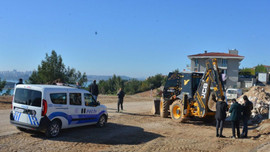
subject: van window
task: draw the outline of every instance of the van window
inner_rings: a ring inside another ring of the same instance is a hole
[[[27,89],[19,88],[17,88],[15,93],[14,102],[17,103],[27,105],[39,107],[41,107],[41,99],[42,93],[39,91]]]
[[[96,104],[95,105],[96,102],[91,94],[84,94],[85,107],[86,106],[95,106]]]
[[[69,94],[70,100],[70,105],[81,105],[81,93],[71,93]]]
[[[57,104],[67,104],[67,94],[65,93],[54,93],[50,94],[50,96],[52,103]]]

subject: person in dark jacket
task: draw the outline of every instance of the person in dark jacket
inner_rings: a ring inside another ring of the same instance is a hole
[[[225,120],[226,116],[226,111],[228,110],[228,106],[226,102],[225,101],[225,96],[221,96],[221,101],[217,101],[216,98],[216,97],[213,93],[212,98],[212,99],[215,103],[216,101],[216,112],[215,116],[216,122],[216,137],[220,137],[223,138],[225,137],[222,133]],[[220,127],[220,131],[219,133],[219,129]]]
[[[118,96],[118,107],[117,105],[118,111],[116,112],[119,112],[119,106],[121,106],[121,110],[123,110],[123,101],[125,94],[123,90],[121,89],[123,88],[120,88],[117,94]]]
[[[241,136],[243,138],[247,138],[248,130],[248,120],[249,120],[251,115],[251,111],[253,108],[253,103],[250,101],[249,101],[247,96],[245,95],[243,96],[244,102],[243,106],[242,104],[243,114],[242,118],[243,122],[243,128]]]
[[[92,81],[94,82],[89,86],[89,92],[91,92],[95,100],[97,101],[97,97],[99,93],[98,85],[96,84],[96,80]]]
[[[232,136],[233,134],[232,138],[236,138],[235,133],[235,128],[237,131],[237,137],[240,138],[240,134],[239,123],[241,118],[241,114],[242,108],[240,104],[235,100],[237,99],[233,99],[232,102],[233,103],[230,108],[229,112],[231,113],[231,117],[229,118],[231,118],[232,126]]]
[[[24,79],[20,78],[18,83],[16,83],[16,85],[21,84],[23,84],[23,80]]]

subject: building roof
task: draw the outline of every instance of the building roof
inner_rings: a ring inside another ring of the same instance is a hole
[[[208,52],[210,53],[204,52],[206,53],[202,53],[193,55],[189,55],[188,57],[189,59],[196,58],[219,58],[232,59],[236,59],[243,60],[244,58],[244,56],[239,56],[241,55],[227,53],[215,52]]]
[[[263,65],[264,67],[269,68],[270,68],[270,66],[268,65]]]

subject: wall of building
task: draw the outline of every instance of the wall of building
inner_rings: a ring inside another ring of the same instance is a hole
[[[229,59],[228,58],[227,67],[227,75],[226,86],[229,87],[237,87],[238,78],[239,68],[239,60]]]
[[[191,71],[193,71],[204,72],[206,68],[205,65],[205,63],[207,59],[200,58],[196,60],[198,60],[198,65],[199,66],[195,67],[195,59],[192,59],[191,62]],[[197,67],[197,71],[196,69]]]
[[[239,60],[231,59],[227,59],[227,67],[222,67],[226,69],[227,69],[227,77],[226,84],[224,84],[228,87],[237,87],[238,78],[239,66],[240,65]],[[204,72],[206,68],[205,66],[206,58],[198,58],[198,64],[197,68],[198,72]],[[196,71],[195,63],[195,59],[191,59],[191,71]]]

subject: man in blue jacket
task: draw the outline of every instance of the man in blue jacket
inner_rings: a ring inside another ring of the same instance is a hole
[[[236,138],[235,133],[235,129],[237,129],[237,137],[240,138],[240,135],[239,122],[241,118],[241,110],[242,112],[241,108],[242,109],[240,104],[235,100],[237,99],[233,99],[232,102],[233,103],[230,108],[229,112],[231,113],[231,117],[229,118],[231,118],[232,126],[232,134],[233,136],[231,137],[235,139]]]

